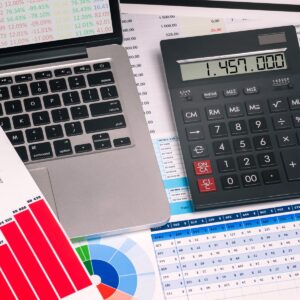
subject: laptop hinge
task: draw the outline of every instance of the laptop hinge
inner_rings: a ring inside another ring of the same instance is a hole
[[[7,69],[29,66],[54,62],[85,58],[89,56],[88,55],[85,47],[71,47],[69,48],[57,49],[23,52],[8,56],[0,56],[0,70]]]

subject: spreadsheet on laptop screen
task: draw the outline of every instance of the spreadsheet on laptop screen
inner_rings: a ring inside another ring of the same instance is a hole
[[[13,0],[2,0],[0,3],[0,48],[12,47],[12,46],[33,44],[87,36],[99,35],[113,32],[112,20],[109,2],[109,0]]]

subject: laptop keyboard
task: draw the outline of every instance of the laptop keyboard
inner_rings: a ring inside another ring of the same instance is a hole
[[[131,145],[131,141],[120,101],[116,84],[109,61],[89,64],[84,64],[38,71],[33,73],[24,73],[13,76],[6,76],[0,77],[0,125],[7,135],[23,162],[30,162],[63,157],[99,151],[116,149]]]

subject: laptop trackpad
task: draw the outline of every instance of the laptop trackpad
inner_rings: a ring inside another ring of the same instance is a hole
[[[58,215],[57,210],[52,189],[50,177],[47,168],[38,168],[40,169],[35,169],[29,170],[33,178],[40,189],[46,198],[47,201],[56,215],[57,217]]]

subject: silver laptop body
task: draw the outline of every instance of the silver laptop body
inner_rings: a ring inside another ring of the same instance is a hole
[[[0,52],[0,96],[3,114],[0,118],[0,124],[7,134],[25,163],[70,237],[113,234],[160,225],[169,219],[169,206],[149,133],[126,51],[123,47],[117,44],[121,42],[121,30],[118,0],[109,1],[114,32],[100,36],[82,37],[62,46],[66,40],[60,41],[60,48],[51,43],[38,44],[39,50],[30,45],[8,48],[9,52]],[[64,70],[71,70],[67,77]],[[64,80],[68,89],[63,90]]]

